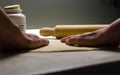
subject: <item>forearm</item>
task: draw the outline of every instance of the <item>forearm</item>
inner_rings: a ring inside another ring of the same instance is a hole
[[[109,29],[114,30],[116,31],[117,29],[119,33],[120,31],[120,18],[118,18],[118,19],[111,23]]]

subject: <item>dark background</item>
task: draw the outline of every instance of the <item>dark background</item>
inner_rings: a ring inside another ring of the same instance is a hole
[[[119,3],[115,4],[115,0],[0,0],[0,5],[3,7],[7,5],[16,4],[20,4],[24,14],[26,15],[27,19],[27,28],[39,28],[44,26],[48,26],[52,27],[58,24],[106,24],[110,23],[116,19],[120,17],[119,13]]]

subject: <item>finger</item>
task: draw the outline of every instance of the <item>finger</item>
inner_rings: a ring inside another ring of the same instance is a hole
[[[70,35],[70,36],[63,37],[63,38],[59,40],[64,43],[65,43],[66,40],[70,38],[76,36],[74,35]]]
[[[66,39],[65,43],[68,45],[81,46],[91,46],[95,43],[92,41],[92,38],[85,36],[79,36],[81,35],[77,36],[71,37],[68,39]]]

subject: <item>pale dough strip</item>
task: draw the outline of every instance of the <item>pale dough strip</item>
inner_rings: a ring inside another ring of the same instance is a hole
[[[60,42],[60,40],[49,40],[50,42],[48,46],[43,47],[29,51],[33,53],[47,52],[65,52],[78,51],[87,51],[98,50],[98,48],[86,47],[81,47],[69,46],[65,44]]]

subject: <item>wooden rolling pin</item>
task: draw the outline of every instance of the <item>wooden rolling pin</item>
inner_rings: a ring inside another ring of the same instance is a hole
[[[48,27],[44,27],[40,28],[40,35],[45,36],[54,36],[59,39],[60,38],[71,35],[84,33],[87,32],[93,31],[104,27],[109,26],[106,24],[102,25],[104,24],[100,25],[102,24],[98,25],[56,25],[56,26],[52,28]]]

